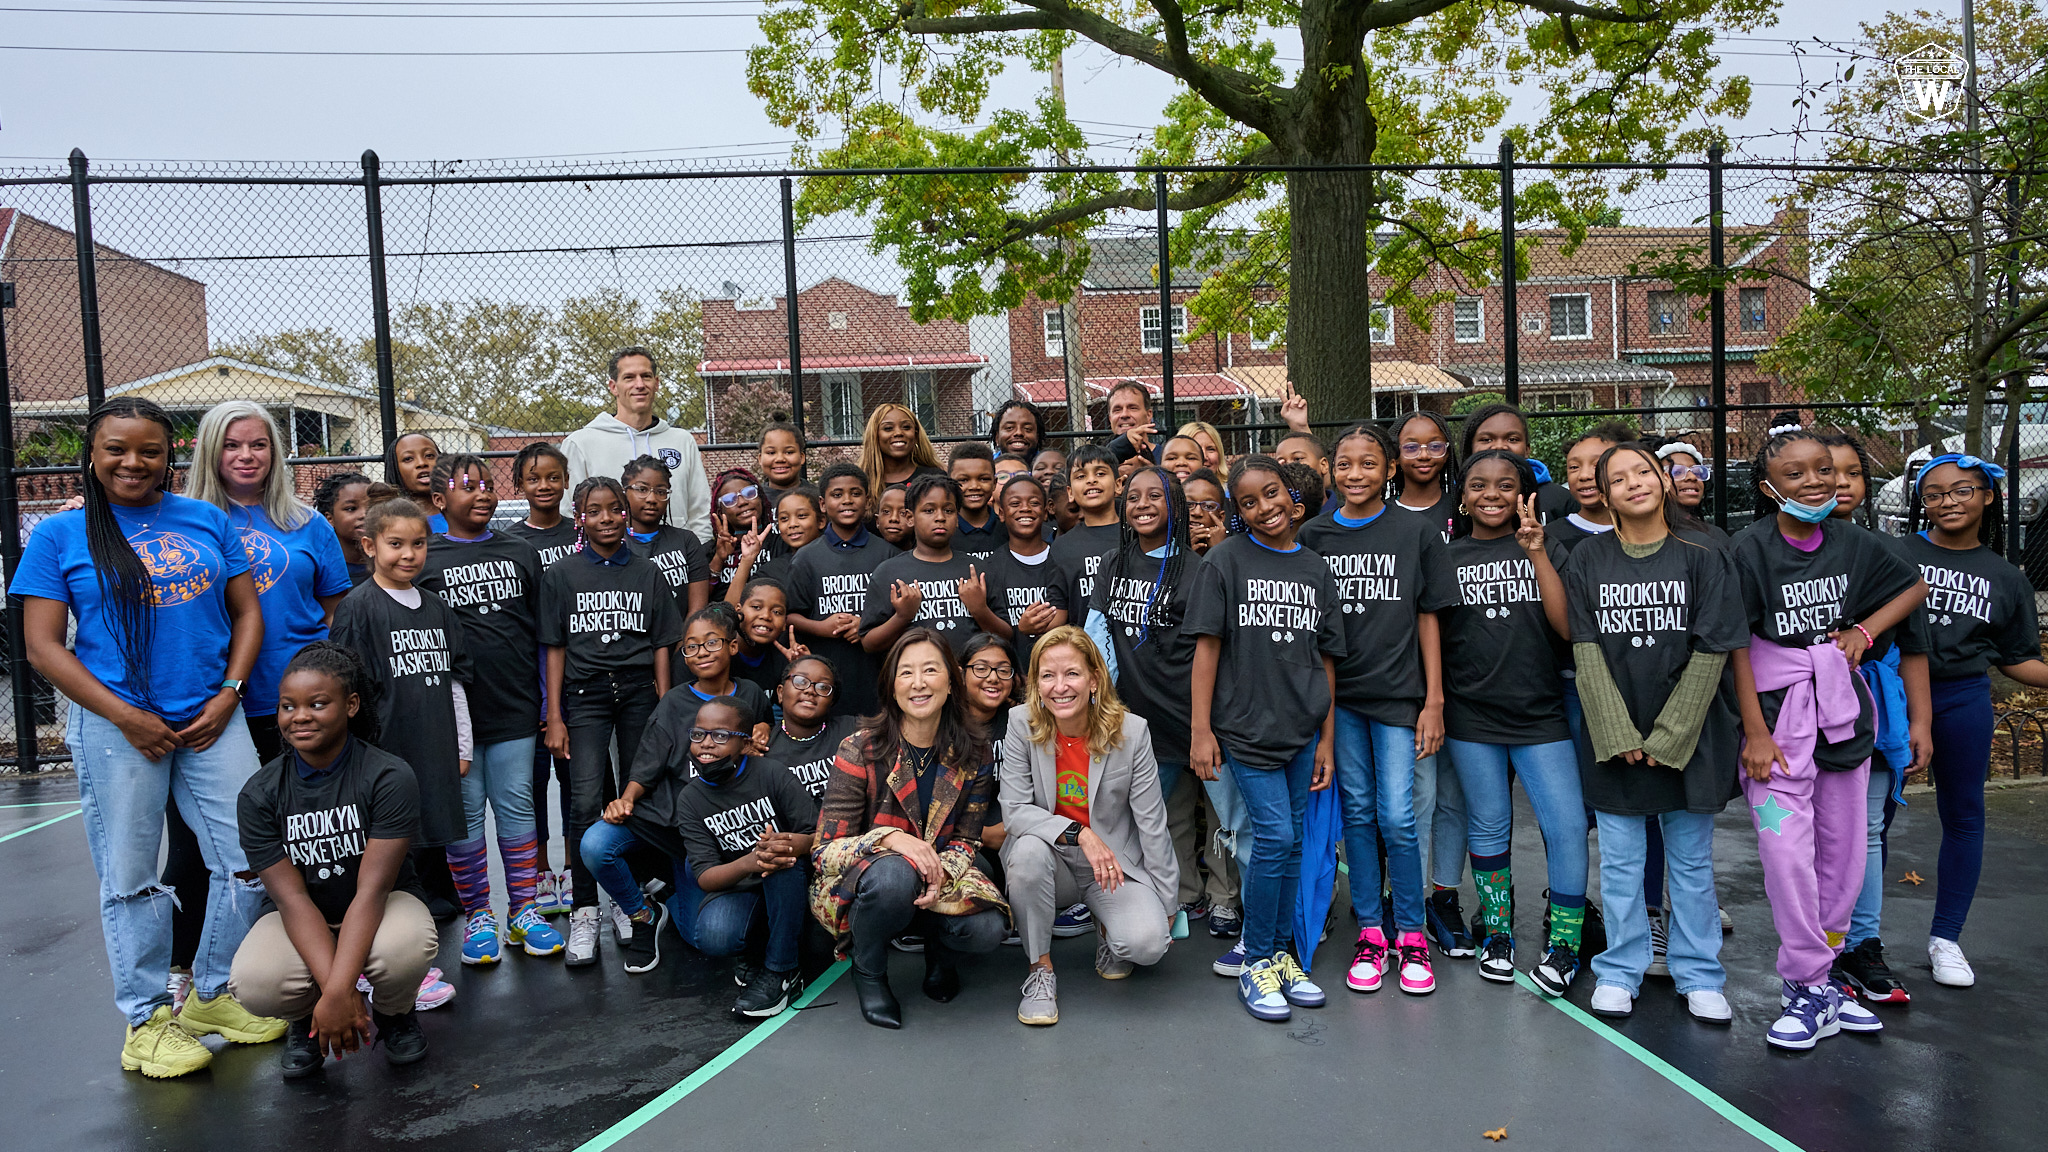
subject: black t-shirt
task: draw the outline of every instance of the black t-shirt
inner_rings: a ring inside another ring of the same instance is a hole
[[[1830,520],[1818,526],[1823,542],[1814,552],[1802,552],[1785,539],[1773,516],[1763,518],[1736,535],[1729,553],[1739,578],[1744,609],[1752,632],[1776,643],[1802,648],[1828,642],[1827,633],[1860,621],[1919,581],[1920,574],[1909,560],[1874,534],[1846,521]]]
[[[715,601],[724,597],[737,573],[741,558],[741,550],[736,544],[733,550],[714,571],[709,568],[710,551],[706,550],[706,570],[711,579],[710,598]],[[791,551],[771,524],[763,534],[763,545],[755,559],[750,575],[757,574],[764,565]]]
[[[377,709],[381,728],[380,747],[410,765],[418,784],[420,824],[419,844],[431,847],[462,841],[467,829],[460,789],[459,750],[452,685],[476,683],[461,620],[436,594],[419,589],[420,607],[408,609],[373,580],[356,587],[337,606],[330,637],[356,652],[381,690]]]
[[[789,661],[773,643],[753,654],[737,648],[733,651],[730,664],[731,672],[737,683],[745,683],[758,688],[770,699],[780,683]]]
[[[850,716],[835,716],[828,719],[815,735],[804,741],[790,735],[782,725],[776,725],[767,754],[752,758],[756,766],[783,768],[817,800],[822,799],[836,752],[841,742],[860,728],[860,719]]]
[[[1730,652],[1747,646],[1748,636],[1726,555],[1698,542],[1671,535],[1652,556],[1629,557],[1613,533],[1590,537],[1569,557],[1563,572],[1573,641],[1598,644],[1638,733],[1649,734],[1694,652]],[[1724,667],[1720,691],[1711,706],[1691,761],[1682,769],[1629,763],[1622,758],[1581,768],[1585,803],[1599,811],[1625,815],[1650,815],[1669,811],[1718,812],[1735,793],[1738,752],[1732,661]]]
[[[1919,611],[1927,632],[1930,677],[1944,679],[1981,676],[1993,665],[2005,666],[2041,658],[2035,591],[2022,571],[1984,546],[1958,551],[1940,547],[1917,533],[1904,539],[1905,548],[1931,590]]]
[[[507,525],[504,531],[531,544],[538,553],[543,571],[563,557],[575,551],[577,546],[577,529],[572,520],[565,517],[554,526],[546,529],[534,528],[523,520]]]
[[[1298,543],[1292,552],[1276,552],[1247,534],[1231,535],[1210,550],[1200,568],[1184,629],[1192,636],[1213,635],[1223,639],[1210,718],[1212,731],[1235,761],[1252,768],[1280,768],[1316,737],[1332,703],[1321,656],[1333,656],[1341,666],[1347,651],[1336,583],[1321,555]]]
[[[1426,693],[1418,636],[1418,603],[1424,598],[1443,543],[1439,527],[1423,515],[1390,504],[1363,527],[1346,527],[1329,514],[1312,518],[1300,531],[1299,542],[1325,559],[1339,592],[1339,623],[1345,634],[1345,657],[1337,665],[1337,699],[1340,706],[1386,724],[1413,728]]]
[[[1420,603],[1421,610],[1436,612],[1440,627],[1447,736],[1465,741],[1506,745],[1538,744],[1570,739],[1561,675],[1562,641],[1547,621],[1532,560],[1512,535],[1482,541],[1468,535],[1454,539],[1436,554],[1436,570]],[[1562,547],[1548,541],[1545,548],[1551,564],[1561,572],[1568,558]]]
[[[478,746],[534,736],[540,723],[542,683],[537,626],[541,569],[537,552],[523,540],[496,531],[483,540],[463,541],[441,536],[433,540],[417,586],[438,595],[460,621],[465,647],[474,666],[486,672],[466,688],[475,742]]]
[[[1546,539],[1563,547],[1568,554],[1584,541],[1597,537],[1611,534],[1611,527],[1604,531],[1589,531],[1570,519],[1570,515],[1563,515],[1550,519],[1545,526]]]
[[[817,621],[842,612],[865,618],[872,574],[884,561],[899,554],[899,550],[870,529],[856,536],[858,547],[839,540],[835,529],[828,526],[823,536],[806,545],[792,556],[786,584],[789,613]],[[862,716],[880,710],[876,684],[879,656],[865,652],[857,641],[804,634],[801,638],[809,649],[832,664],[838,679],[833,705],[834,715]],[[880,598],[887,605],[886,585]]]
[[[625,544],[635,555],[651,560],[661,571],[674,594],[678,609],[688,613],[688,584],[710,579],[709,554],[693,533],[686,529],[664,524],[644,540],[638,533],[629,533]]]
[[[642,670],[651,679],[656,649],[673,646],[682,636],[682,615],[659,567],[623,548],[609,561],[601,561],[593,550],[574,552],[549,567],[543,575],[539,635],[542,644],[565,648],[564,684],[630,669]]]
[[[1122,526],[1115,524],[1092,526],[1077,523],[1073,528],[1057,535],[1049,548],[1065,585],[1065,606],[1087,605],[1093,601],[1096,578],[1100,567],[1119,546]]]
[[[1113,557],[1100,572],[1090,610],[1103,616],[1117,663],[1116,690],[1126,707],[1148,721],[1156,758],[1163,763],[1184,763],[1188,760],[1191,719],[1190,687],[1196,638],[1186,627],[1191,596],[1202,580],[1203,558],[1188,554],[1180,582],[1163,601],[1158,594],[1160,560],[1149,557],[1140,558],[1129,572],[1118,574]]]
[[[1560,520],[1569,514],[1578,510],[1579,505],[1566,484],[1554,480],[1540,483],[1537,490],[1537,513],[1544,523]]]
[[[676,825],[675,804],[681,788],[695,777],[688,735],[701,705],[711,698],[691,684],[674,687],[656,706],[642,734],[633,763],[628,767],[627,780],[640,783],[646,792],[634,807],[634,816],[665,826]],[[756,685],[735,679],[731,695],[741,703],[746,713],[742,722],[747,729],[770,720],[769,700]]]
[[[237,831],[250,869],[257,872],[289,859],[301,872],[309,897],[329,924],[340,924],[355,895],[367,840],[417,840],[420,827],[420,798],[414,775],[405,762],[362,741],[351,739],[328,771],[306,778],[299,773],[297,753],[289,751],[259,768],[243,785],[237,803]],[[408,852],[402,859],[392,888],[426,899]],[[267,893],[258,915],[276,908]]]
[[[1049,547],[1028,560],[1020,558],[1006,545],[980,562],[990,575],[992,607],[1016,632],[1011,641],[1018,676],[1024,675],[1033,649],[1041,634],[1024,634],[1017,626],[1024,612],[1036,603],[1049,602],[1055,608],[1069,611],[1069,623],[1080,624],[1066,600],[1068,589]],[[996,601],[993,589],[998,580],[1003,588],[1003,599]]]
[[[886,622],[895,613],[889,595],[895,581],[917,583],[922,597],[912,625],[931,627],[946,639],[956,656],[961,655],[966,642],[979,628],[959,596],[958,583],[969,576],[970,567],[981,573],[984,566],[957,552],[944,562],[925,561],[908,552],[892,557],[876,568],[862,621],[864,632]],[[1005,603],[1008,595],[998,579],[990,575],[986,581],[987,598],[992,609]]]
[[[1438,500],[1426,508],[1414,508],[1405,503],[1396,504],[1401,509],[1422,517],[1433,527],[1438,530],[1443,541],[1448,542],[1452,539],[1453,521],[1459,501],[1450,493],[1439,488]],[[1426,493],[1417,492],[1409,494],[1419,501]]]
[[[749,757],[733,780],[716,787],[701,777],[690,780],[677,799],[677,826],[685,843],[687,865],[699,881],[710,868],[740,859],[752,850],[764,825],[780,832],[810,833],[816,830],[818,802],[794,776]],[[734,887],[745,889],[759,886],[759,879],[751,876]]]
[[[963,516],[958,518],[950,543],[956,554],[965,555],[980,561],[997,552],[1007,548],[1008,533],[1004,524],[991,508],[985,525],[976,529]]]

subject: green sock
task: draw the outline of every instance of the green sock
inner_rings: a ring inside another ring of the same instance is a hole
[[[1512,933],[1512,873],[1511,866],[1492,871],[1481,871],[1475,868],[1473,875],[1481,906],[1483,926],[1490,933]]]
[[[1550,944],[1565,944],[1576,952],[1580,949],[1585,913],[1585,905],[1567,908],[1552,902],[1550,906]]]

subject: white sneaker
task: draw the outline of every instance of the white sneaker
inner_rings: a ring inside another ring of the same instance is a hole
[[[1928,950],[1934,978],[1937,983],[1951,987],[1972,987],[1975,982],[1974,971],[1956,941],[1930,936]]]
[[[614,931],[615,942],[623,947],[633,937],[634,925],[630,915],[624,913],[616,902],[610,904],[610,916]]]
[[[1693,1017],[1706,1023],[1726,1024],[1732,1022],[1732,1010],[1722,991],[1706,989],[1686,993],[1685,998],[1688,1010]]]
[[[564,962],[568,966],[582,966],[594,963],[598,957],[600,914],[594,905],[574,909],[571,914],[570,927]]]
[[[1634,997],[1625,989],[1612,985],[1600,984],[1595,987],[1590,1003],[1591,1011],[1598,1015],[1613,1017],[1626,1017],[1632,1014]]]
[[[189,968],[174,968],[169,969],[166,987],[172,998],[174,1015],[181,1010],[189,994],[193,984],[193,974]]]

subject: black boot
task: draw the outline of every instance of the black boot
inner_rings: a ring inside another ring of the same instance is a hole
[[[399,1014],[388,1015],[373,1009],[372,1015],[377,1031],[376,1041],[384,1046],[388,1063],[395,1066],[412,1064],[424,1059],[428,1051],[427,1041],[419,1025],[416,1010],[409,1010]]]
[[[886,975],[869,975],[854,967],[852,977],[863,1018],[872,1025],[892,1029],[900,1029],[902,1025],[900,1005],[890,989]]]
[[[923,993],[935,1002],[948,1003],[960,993],[961,985],[956,963],[948,951],[934,939],[928,938],[925,954],[926,973],[922,983]]]
[[[311,1016],[290,1023],[286,1039],[286,1045],[281,1057],[281,1074],[284,1079],[291,1080],[311,1075],[320,1070],[324,1063],[324,1055],[311,1034]]]

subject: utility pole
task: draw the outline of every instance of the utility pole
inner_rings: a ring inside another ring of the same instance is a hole
[[[1966,72],[1963,80],[1965,126],[1971,140],[1970,156],[1971,170],[1965,178],[1969,204],[1970,280],[1969,351],[1974,360],[1985,336],[1988,310],[1984,223],[1985,196],[1980,171],[1983,165],[1979,131],[1976,43],[1973,0],[1962,0],[1962,33]],[[1967,386],[1964,431],[1966,452],[1982,454],[1982,426],[1989,376],[1987,367],[1973,368]]]
[[[1065,378],[1069,430],[1077,433],[1085,430],[1088,401],[1079,307],[1081,287],[1077,282],[1071,297],[1060,305],[1062,354]],[[1063,117],[1066,109],[1063,60],[1063,52],[1053,58],[1051,73],[1052,95]],[[1078,248],[1071,237],[1062,235],[1059,242],[1063,260],[1072,261]],[[1056,154],[1057,163],[1063,167],[1072,161],[1063,147]]]

